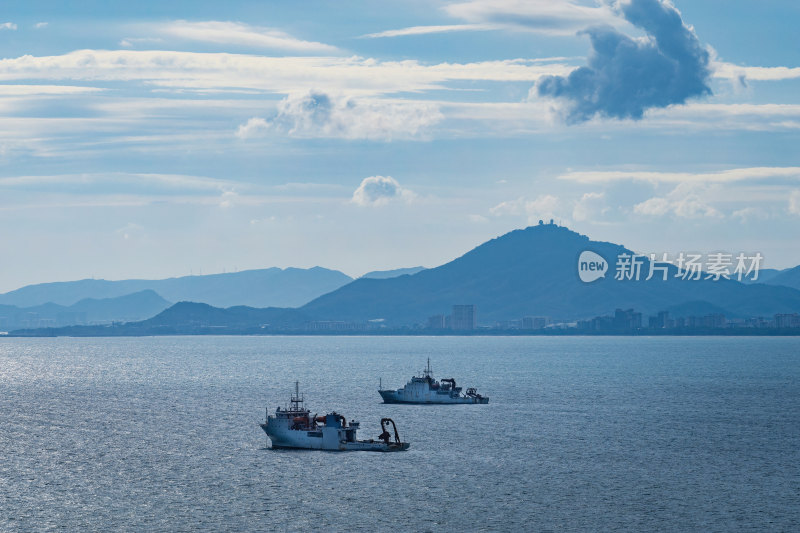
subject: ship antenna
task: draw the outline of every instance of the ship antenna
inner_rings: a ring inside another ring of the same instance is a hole
[[[293,404],[293,408],[296,410],[300,410],[299,404],[303,402],[304,401],[302,397],[300,396],[299,391],[299,381],[295,381],[295,394],[291,399],[291,403]]]

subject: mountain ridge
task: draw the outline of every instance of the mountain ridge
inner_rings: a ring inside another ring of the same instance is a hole
[[[0,304],[28,307],[50,303],[69,306],[85,298],[113,298],[145,290],[153,290],[166,299],[174,302],[188,300],[206,303],[219,307],[228,307],[236,305],[250,305],[254,307],[299,307],[318,296],[350,282],[352,278],[341,272],[316,266],[308,269],[274,267],[228,273],[176,277],[157,280],[135,279],[113,281],[89,279],[28,285],[0,295]]]
[[[695,301],[705,301],[708,305],[725,310],[733,317],[800,311],[800,291],[760,284],[746,285],[729,279],[688,281],[676,278],[677,267],[669,265],[667,280],[616,280],[610,273],[593,283],[582,283],[578,277],[578,258],[582,251],[592,251],[604,257],[611,270],[620,254],[635,254],[624,246],[604,241],[594,241],[567,228],[551,224],[543,224],[513,231],[483,243],[450,262],[415,274],[386,280],[359,279],[308,303],[300,309],[319,319],[357,320],[384,319],[390,324],[423,323],[427,316],[449,313],[454,304],[473,304],[477,306],[479,321],[490,322],[517,319],[529,315],[543,315],[565,320],[584,319],[613,312],[617,308],[633,308],[646,314]],[[650,261],[642,258],[642,273],[648,274]]]

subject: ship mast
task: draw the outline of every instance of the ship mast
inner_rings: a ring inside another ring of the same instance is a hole
[[[300,404],[304,401],[303,397],[299,393],[299,381],[295,381],[295,395],[291,397],[292,409],[296,411],[301,410]]]

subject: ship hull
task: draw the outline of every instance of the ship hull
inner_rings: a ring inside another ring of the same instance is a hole
[[[459,396],[454,397],[447,395],[432,393],[424,394],[405,394],[396,390],[380,390],[379,392],[385,404],[431,404],[440,405],[463,404],[488,404],[489,398],[483,397]]]
[[[409,448],[410,444],[405,442],[397,443],[392,442],[388,443],[380,441],[341,441],[336,428],[324,428],[314,431],[294,430],[267,423],[260,425],[271,441],[271,449],[302,449],[332,451],[365,451],[386,452],[403,451]]]

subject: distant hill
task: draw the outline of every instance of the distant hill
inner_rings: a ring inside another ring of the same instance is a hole
[[[743,277],[742,282],[746,284],[757,283],[768,283],[772,279],[782,273],[785,270],[773,269],[760,269],[757,274],[757,279],[754,281],[751,279],[756,275],[752,272],[749,276]]]
[[[352,278],[338,271],[315,267],[309,269],[287,268],[272,268],[221,274],[189,276],[159,280],[126,280],[116,281],[88,279],[76,281],[47,283],[31,285],[0,295],[0,304],[29,307],[50,303],[69,306],[87,298],[101,299],[117,297],[145,290],[153,290],[169,301],[192,301],[205,303],[219,307],[246,305],[254,307],[298,307],[321,295],[336,289],[350,282]]]
[[[228,334],[261,334],[276,331],[295,330],[304,326],[309,321],[308,317],[296,309],[268,308],[261,309],[244,306],[237,306],[224,309],[211,306],[207,304],[191,302],[179,302],[151,318],[141,321],[100,325],[80,325],[35,327],[26,327],[11,331],[13,335],[26,336],[126,336]]]
[[[776,275],[765,279],[763,283],[770,285],[777,285],[789,287],[796,289],[800,289],[800,266],[788,269],[782,271]]]
[[[205,304],[190,302],[180,302],[150,319],[140,322],[141,327],[167,326],[184,329],[196,327],[224,327],[242,329],[257,327],[274,327],[297,326],[308,320],[307,316],[295,309],[275,308],[255,308],[244,306],[237,306],[224,309],[218,308]]]
[[[375,279],[387,279],[407,275],[412,275],[426,269],[424,268],[426,267],[419,266],[415,267],[403,268],[383,271],[373,271],[365,274],[360,278]]]
[[[79,324],[103,323],[137,321],[151,317],[173,305],[151,290],[146,290],[114,298],[95,299],[91,298],[84,299],[70,306],[64,306],[52,303],[23,308],[0,304],[0,329],[48,327],[56,327]]]
[[[650,264],[644,260],[642,280],[614,280],[616,258],[620,253],[633,253],[620,245],[596,241],[557,225],[539,225],[511,232],[481,245],[464,255],[442,266],[425,270],[414,275],[387,279],[360,279],[316,299],[300,309],[319,320],[365,320],[383,318],[388,325],[422,323],[430,315],[449,314],[454,304],[476,304],[479,323],[518,319],[530,315],[543,315],[558,319],[583,319],[613,312],[615,308],[631,308],[649,315],[674,306],[702,307],[724,310],[729,317],[755,316],[800,311],[800,291],[760,284],[746,285],[732,280],[710,281],[688,281],[675,278],[677,268],[670,265],[668,281],[663,281],[657,277],[644,282]],[[594,251],[605,258],[611,270],[607,276],[591,283],[579,281],[577,269],[578,257],[583,250]]]

